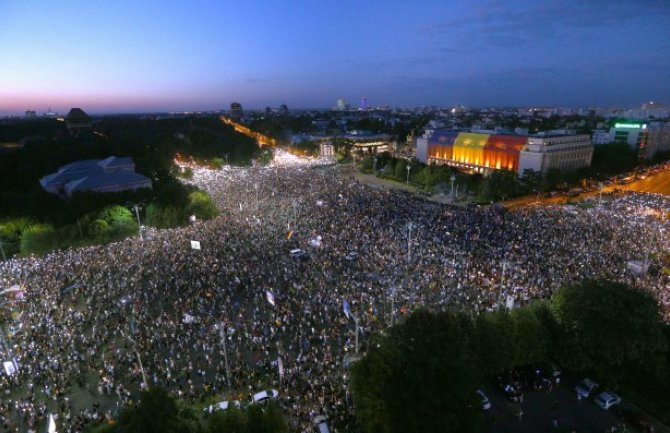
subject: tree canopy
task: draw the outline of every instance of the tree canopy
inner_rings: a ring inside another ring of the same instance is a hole
[[[555,294],[551,302],[552,309],[559,325],[560,336],[558,340],[560,361],[565,367],[578,371],[593,371],[598,377],[605,378],[615,384],[623,382],[632,372],[640,369],[653,374],[662,374],[667,348],[667,341],[663,333],[663,327],[657,302],[649,293],[618,283],[602,281],[585,281],[562,289]]]

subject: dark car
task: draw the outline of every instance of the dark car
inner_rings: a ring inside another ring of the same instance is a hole
[[[290,257],[297,260],[302,261],[309,261],[310,259],[310,255],[306,252],[301,249],[294,249],[290,251]]]

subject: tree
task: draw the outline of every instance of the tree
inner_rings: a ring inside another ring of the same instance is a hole
[[[511,316],[514,326],[514,337],[513,342],[514,352],[514,365],[520,365],[536,364],[546,360],[547,356],[548,344],[542,324],[531,307],[525,307],[523,308],[516,308],[511,312]]]
[[[588,280],[562,289],[555,294],[551,302],[551,306],[560,328],[560,361],[565,367],[578,371],[593,371],[597,376],[614,384],[625,382],[627,378],[633,377],[633,372],[642,371],[658,375],[663,374],[666,366],[664,362],[667,351],[667,342],[663,334],[661,317],[657,302],[650,294],[620,283]]]
[[[396,163],[394,169],[394,174],[395,178],[402,180],[404,180],[406,176],[407,164],[407,162],[403,159],[399,159]]]
[[[107,232],[107,237],[112,240],[122,239],[131,235],[138,231],[138,227],[131,211],[125,207],[116,205],[104,208],[99,214],[98,219],[106,222],[108,227]]]
[[[181,432],[181,425],[178,415],[178,407],[176,401],[163,389],[159,387],[154,387],[147,391],[143,391],[140,396],[139,404],[135,407],[123,410],[117,423],[112,431],[120,433],[164,433]]]
[[[212,198],[205,191],[195,191],[189,194],[189,203],[186,210],[189,215],[194,215],[201,219],[208,220],[218,215],[218,210]]]
[[[170,228],[185,224],[186,216],[180,210],[173,206],[162,206],[153,202],[147,207],[146,216],[146,220],[148,225],[158,228]]]
[[[477,361],[479,371],[481,371],[483,376],[493,376],[512,366],[513,356],[512,346],[514,329],[509,315],[506,310],[500,310],[490,313],[480,314],[476,319],[474,355]]]
[[[207,430],[211,433],[247,433],[247,414],[234,406],[225,411],[215,411],[208,420],[207,425]]]
[[[52,226],[45,224],[34,224],[23,231],[21,239],[20,250],[22,255],[37,254],[44,254],[58,247],[57,233]]]
[[[358,418],[364,432],[401,432],[420,431],[469,432],[476,431],[479,403],[474,393],[475,385],[469,341],[472,331],[469,319],[449,313],[434,314],[424,311],[418,311],[411,315],[404,324],[391,328],[387,335],[375,337],[363,359],[354,365],[352,372],[352,385]]]
[[[495,201],[516,196],[518,193],[518,184],[516,172],[509,170],[494,170],[491,174],[484,179],[480,186],[480,196],[486,200]]]

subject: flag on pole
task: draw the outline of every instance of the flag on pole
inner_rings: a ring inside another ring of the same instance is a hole
[[[48,421],[47,433],[57,433],[56,426],[53,414],[49,414]]]
[[[343,311],[347,319],[351,319],[351,311],[350,306],[347,300],[345,299],[343,302]]]
[[[268,290],[266,290],[266,297],[268,302],[274,307],[275,305],[275,300],[274,296],[272,292]]]

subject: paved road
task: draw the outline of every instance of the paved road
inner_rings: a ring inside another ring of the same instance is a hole
[[[625,190],[641,192],[659,193],[660,194],[670,195],[670,169],[669,169],[649,177],[646,179],[637,181],[627,185],[620,186],[619,188]]]
[[[670,168],[658,173],[651,175],[645,179],[636,181],[625,185],[620,184],[608,186],[603,189],[603,193],[607,194],[622,191],[629,191],[655,193],[670,195]],[[568,200],[575,201],[591,197],[597,198],[601,191],[590,191],[582,194],[576,197],[567,197],[563,195],[555,197],[541,197],[537,195],[530,195],[508,200],[502,204],[507,208],[515,208],[533,205],[544,204],[558,204],[567,202]]]

